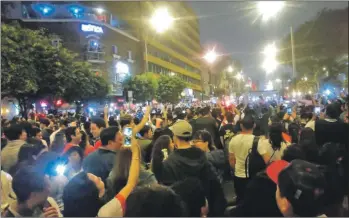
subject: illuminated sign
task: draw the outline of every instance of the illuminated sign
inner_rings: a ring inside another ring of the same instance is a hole
[[[82,24],[81,26],[81,30],[85,32],[103,33],[103,31],[102,27],[90,24]]]

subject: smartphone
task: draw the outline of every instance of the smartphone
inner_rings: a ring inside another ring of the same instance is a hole
[[[124,146],[131,146],[132,129],[133,128],[127,127],[125,127],[123,131],[124,139]]]
[[[317,115],[319,115],[321,111],[321,108],[319,107],[315,107],[314,109],[314,113]]]
[[[291,115],[292,113],[292,108],[287,108],[287,114]]]

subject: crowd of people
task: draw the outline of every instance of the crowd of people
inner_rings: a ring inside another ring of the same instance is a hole
[[[118,121],[112,116],[108,116],[108,107],[100,117],[73,116],[66,114],[41,117],[30,116],[26,119],[17,117],[11,120],[1,119],[1,216],[6,217],[36,216],[51,217],[159,217],[187,216],[192,217],[252,216],[263,217],[298,216],[307,217],[348,216],[349,173],[348,162],[349,130],[348,97],[329,102],[320,113],[314,112],[315,104],[288,106],[271,102],[261,101],[246,105],[226,106],[221,105],[157,110],[153,110],[148,105],[140,117],[122,113]],[[225,184],[232,184],[233,189],[228,190]],[[131,136],[127,135],[126,130],[131,130]]]

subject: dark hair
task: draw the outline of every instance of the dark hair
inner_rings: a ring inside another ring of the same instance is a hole
[[[42,140],[32,137],[31,138],[27,138],[27,140],[26,140],[28,144],[37,145],[43,147],[47,147],[43,144]]]
[[[75,136],[76,136],[76,131],[77,127],[69,127],[65,129],[65,134],[67,142],[71,142],[72,140],[72,135]]]
[[[337,119],[339,116],[339,112],[337,107],[336,104],[329,104],[326,108],[326,116],[327,116],[332,119]]]
[[[248,130],[252,130],[254,126],[255,122],[253,117],[249,115],[245,115],[243,119],[240,121],[242,122],[240,122],[243,127]]]
[[[298,143],[299,134],[300,126],[295,123],[290,123],[288,127],[288,131],[290,136],[291,136],[292,143]]]
[[[4,134],[8,140],[12,141],[13,140],[18,140],[23,131],[25,131],[25,130],[22,126],[18,124],[13,124],[15,125],[12,125],[6,128],[4,128]]]
[[[91,123],[97,124],[95,125],[99,128],[106,128],[106,124],[104,120],[102,118],[96,117],[91,119]]]
[[[227,112],[226,114],[226,118],[228,123],[233,123],[234,119],[234,114],[230,112]]]
[[[47,184],[45,184],[45,175],[36,170],[31,166],[27,166],[19,169],[16,173],[13,178],[12,185],[13,190],[17,197],[18,203],[22,203],[29,199],[31,193],[36,192],[40,192],[44,191],[47,186]]]
[[[194,116],[193,113],[188,113],[187,115],[187,119],[189,122],[192,118],[193,119]]]
[[[81,161],[82,163],[84,156],[84,151],[81,147],[77,146],[73,146],[67,150],[64,155],[68,158],[71,154],[71,153],[76,152],[79,154]]]
[[[41,129],[36,127],[32,127],[34,128],[31,128],[31,131],[28,135],[28,137],[36,137],[37,134],[41,132]]]
[[[302,130],[299,137],[299,143],[303,143],[307,141],[308,141],[308,143],[312,144],[316,144],[315,137],[315,133],[312,128],[307,127],[303,129]]]
[[[315,142],[309,140],[305,140],[299,143],[299,144],[302,149],[304,152],[306,156],[306,160],[309,162],[318,163],[318,158],[319,160],[318,153],[318,147],[315,143]]]
[[[45,125],[48,126],[50,125],[50,121],[49,120],[45,118],[41,118],[40,121],[40,123]]]
[[[61,120],[59,121],[59,125],[62,126],[68,127],[69,123],[70,122],[66,119]]]
[[[215,149],[212,142],[212,137],[210,133],[208,131],[204,130],[200,130],[196,132],[193,137],[193,140],[198,139],[202,140],[204,142],[208,142],[208,147],[210,151],[215,150]]]
[[[336,178],[337,182],[337,186],[339,186],[342,193],[347,193],[347,189],[348,189],[347,185],[349,182],[348,164],[349,160],[348,153],[346,149],[345,145],[337,143],[325,143],[319,150],[319,163],[328,167],[332,175]]]
[[[31,133],[33,126],[32,128],[32,124],[26,121],[23,121],[19,123],[26,132],[28,136],[29,138]]]
[[[144,137],[145,134],[148,133],[151,128],[149,127],[151,126],[146,125],[139,131],[141,132],[139,132],[142,137]]]
[[[306,156],[304,152],[301,147],[297,144],[294,144],[290,145],[285,149],[283,153],[282,160],[284,160],[288,162],[292,162],[290,161],[297,159],[303,160],[306,160]]]
[[[207,106],[203,108],[202,108],[200,112],[201,112],[202,115],[206,115],[210,113],[210,108],[211,107]]]
[[[136,188],[129,196],[126,201],[126,206],[125,217],[135,217],[139,216],[148,217],[161,217],[159,216],[168,217],[181,217],[186,216],[184,205],[180,197],[170,188],[165,186],[159,185],[154,185],[150,186],[147,186]]]
[[[81,172],[73,177],[65,187],[63,192],[64,212],[64,217],[97,217],[98,212],[102,205],[99,199],[99,191],[94,182],[90,180],[85,172]]]
[[[115,139],[116,134],[120,131],[119,127],[115,126],[111,127],[109,127],[102,130],[100,134],[100,138],[102,143],[102,146],[107,146],[109,141],[114,141]]]
[[[186,137],[180,136],[175,136],[181,141],[183,141],[188,142],[192,140],[192,136],[184,136]]]
[[[128,178],[129,174],[129,170],[131,165],[132,153],[130,149],[128,148],[123,148],[117,153],[117,157],[115,158],[114,165],[111,171],[110,176],[107,181],[108,187],[109,187],[108,194],[110,196],[115,196],[127,183]]]
[[[187,178],[187,179],[177,182],[171,186],[172,190],[174,190],[181,198],[186,204],[186,207],[188,214],[189,217],[201,217],[201,208],[205,206],[206,204],[206,200],[205,191],[202,185],[200,180],[196,178]]]
[[[132,123],[133,117],[130,115],[124,115],[126,116],[122,116],[120,119],[120,124],[121,128],[123,128],[127,125],[130,125]]]
[[[273,123],[269,128],[269,140],[271,144],[273,149],[276,150],[280,150],[281,148],[281,143],[284,141],[282,135],[282,127],[281,123]]]

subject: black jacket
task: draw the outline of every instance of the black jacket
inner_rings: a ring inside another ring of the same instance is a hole
[[[174,151],[169,155],[167,159],[163,161],[163,157],[162,153],[154,154],[153,161],[153,171],[158,181],[163,184],[167,185],[171,185],[176,182],[191,177],[199,178],[206,192],[206,196],[209,204],[209,216],[223,216],[226,205],[226,201],[224,197],[223,191],[216,174],[212,169],[213,169],[212,165],[209,162],[204,152],[197,148],[192,147],[187,149],[178,149]]]

